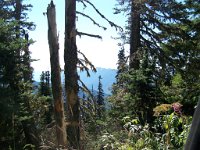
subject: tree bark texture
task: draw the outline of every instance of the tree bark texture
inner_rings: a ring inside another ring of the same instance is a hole
[[[15,14],[15,19],[18,23],[15,28],[16,30],[16,39],[19,39],[20,37],[20,24],[19,23],[21,19],[22,7],[22,5],[21,0],[16,0],[15,3],[16,1]]]
[[[54,108],[56,124],[56,130],[58,146],[59,145],[65,146],[67,143],[66,127],[65,122],[64,108],[62,92],[61,79],[60,73],[59,54],[59,46],[57,33],[56,18],[55,6],[53,3],[53,1],[52,0],[47,9],[48,28],[48,37],[50,54],[51,72],[52,91],[54,102]]]
[[[80,123],[80,118],[79,116],[80,112],[79,108],[78,91],[78,83],[77,64],[78,56],[77,56],[76,35],[76,1],[74,0],[65,0],[65,47],[64,52],[65,72],[65,86],[67,101],[67,135],[69,143],[69,146],[79,150],[80,146],[80,129],[79,127]]]
[[[29,82],[32,83],[32,76],[33,78],[32,74],[33,68],[32,70],[31,63],[31,59],[30,55],[29,44],[28,33],[25,33],[25,38],[26,42],[27,42],[25,47],[24,48],[24,53],[23,57],[25,69],[24,72],[24,80],[25,82]]]
[[[192,123],[189,134],[187,138],[186,145],[185,143],[185,148],[183,149],[188,150],[198,150],[200,147],[200,115],[199,117],[200,111],[200,99],[197,106],[197,107],[193,116]]]
[[[136,0],[132,0],[131,9],[131,27],[130,44],[130,61],[129,63],[130,69],[135,69],[135,70],[139,69],[139,62],[140,60],[139,55],[140,39],[140,11],[139,6],[140,8],[139,4],[140,5]]]

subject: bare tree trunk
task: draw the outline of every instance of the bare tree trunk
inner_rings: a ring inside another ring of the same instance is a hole
[[[65,124],[64,107],[62,93],[61,78],[60,73],[59,54],[59,48],[57,32],[56,19],[55,5],[54,5],[52,0],[47,9],[48,28],[49,26],[48,32],[48,36],[50,53],[51,71],[51,72],[52,92],[54,101],[54,106],[56,125],[56,129],[58,145],[60,145],[65,146],[67,143],[66,126]]]
[[[129,62],[130,69],[137,69],[135,70],[139,69],[139,62],[140,60],[139,55],[140,39],[140,14],[139,10],[140,10],[139,8],[140,2],[135,1],[137,0],[132,0],[131,9],[131,27],[130,44],[130,64]]]
[[[65,85],[67,101],[67,135],[70,146],[76,149],[80,149],[80,131],[79,127],[80,123],[80,118],[79,116],[80,112],[79,108],[78,91],[78,82],[77,65],[78,55],[77,57],[76,37],[76,1],[74,0],[65,0],[65,48],[64,52],[65,70]]]
[[[192,123],[189,134],[187,138],[186,145],[185,143],[185,148],[183,149],[188,150],[195,150],[199,149],[200,145],[200,115],[199,117],[200,111],[200,99],[197,106],[197,107],[193,116]]]

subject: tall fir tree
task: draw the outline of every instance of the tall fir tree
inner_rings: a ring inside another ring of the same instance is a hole
[[[130,68],[137,70],[140,66],[140,60],[142,59],[144,50],[148,50],[148,51],[152,60],[157,55],[157,61],[159,65],[163,65],[160,62],[164,60],[168,62],[172,61],[166,55],[162,49],[161,45],[163,42],[162,35],[173,33],[172,27],[171,25],[176,22],[187,22],[188,13],[186,9],[187,8],[182,2],[176,1],[167,1],[163,0],[157,1],[142,1],[128,0],[124,1],[122,0],[118,0],[119,4],[123,4],[121,5],[127,8],[126,9],[122,8],[123,9],[116,9],[116,14],[122,11],[129,15],[128,22],[126,27],[127,31],[127,41],[130,45]],[[181,32],[181,28],[176,28],[177,32]],[[165,34],[159,34],[160,32]]]
[[[200,31],[198,25],[199,27],[200,8],[200,4],[198,1],[194,1],[186,0],[183,4],[188,14],[184,17],[187,19],[182,19],[181,21],[170,24],[172,31],[168,34],[161,32],[162,36],[162,40],[165,41],[161,45],[164,51],[168,58],[171,58],[171,63],[167,63],[165,69],[166,73],[171,81],[167,84],[163,83],[163,92],[166,93],[171,91],[173,93],[170,89],[176,90],[176,86],[174,81],[179,76],[182,82],[179,82],[179,89],[181,97],[179,100],[184,106],[185,112],[186,113],[191,115],[194,110],[189,109],[194,107],[197,103],[200,92],[199,88],[200,80],[199,73],[199,68],[198,64],[200,60],[199,56],[200,52],[199,43],[198,45],[200,39],[199,34]],[[166,95],[166,100],[170,101],[170,95]],[[185,107],[186,106],[191,106],[189,107]],[[176,95],[174,92],[174,96]]]
[[[97,101],[97,113],[99,118],[102,118],[103,117],[103,113],[105,110],[105,106],[104,95],[103,86],[101,82],[102,78],[101,76],[97,77],[99,78],[98,86]]]
[[[30,109],[30,103],[32,92],[32,86],[31,88],[32,80],[32,69],[30,66],[31,61],[30,56],[29,46],[31,42],[28,37],[28,31],[34,29],[34,23],[26,21],[27,17],[26,17],[28,13],[24,12],[30,9],[31,5],[26,5],[20,0],[14,1],[0,1],[0,7],[2,14],[1,23],[1,27],[3,27],[1,31],[1,38],[3,33],[7,37],[1,40],[1,46],[0,50],[2,53],[1,69],[1,74],[3,86],[4,90],[9,90],[10,94],[6,96],[10,99],[11,105],[8,107],[12,106],[12,116],[13,114],[12,126],[11,124],[13,134],[12,139],[14,144],[12,146],[13,148],[17,147],[19,148],[26,144],[30,144],[34,145],[38,148],[40,143],[38,134],[37,133],[35,124],[32,118],[32,113]],[[21,127],[23,132],[25,136],[25,142],[18,139],[22,139],[22,136],[16,129],[20,130]],[[18,138],[17,143],[16,141],[16,137]],[[4,32],[7,30],[6,34]],[[13,125],[13,120],[15,122]]]
[[[162,103],[166,99],[160,97],[160,81],[170,84],[172,77],[176,71],[181,71],[180,66],[181,58],[179,57],[179,53],[182,53],[178,47],[177,48],[173,47],[173,51],[174,53],[173,57],[168,55],[172,52],[167,51],[163,46],[171,40],[171,38],[177,39],[177,37],[181,35],[186,38],[184,31],[184,27],[181,28],[180,24],[187,25],[190,21],[188,16],[191,17],[192,11],[188,9],[187,2],[173,1],[144,1],[128,0],[124,1],[122,0],[118,0],[119,4],[126,5],[121,10],[116,8],[116,13],[123,11],[129,15],[127,28],[127,43],[129,43],[130,47],[129,74],[124,76],[124,83],[128,86],[124,87],[124,92],[130,92],[128,96],[132,102],[135,109],[134,113],[138,115],[138,112],[141,112],[140,116],[142,116],[147,112],[146,114],[149,114],[146,108],[151,109],[153,105],[158,102]],[[142,104],[145,104],[144,110],[138,110]],[[153,100],[153,103],[151,101],[152,96],[157,98]],[[173,45],[171,42],[168,46]],[[145,119],[139,119],[142,120],[145,122]],[[186,63],[186,59],[183,61]],[[152,90],[152,84],[154,87]],[[196,2],[195,6],[197,7]],[[147,93],[151,93],[150,95]]]
[[[123,45],[119,44],[120,48],[118,55],[117,70],[116,78],[116,82],[117,86],[123,86],[122,75],[122,74],[127,72],[128,70],[127,60],[126,62],[127,58],[125,55],[125,49]]]
[[[50,88],[50,75],[49,71],[42,71],[41,75],[40,76],[40,81],[39,90],[38,92],[39,96],[44,96],[46,97],[46,101],[48,108],[49,109],[45,110],[45,122],[46,124],[50,124],[52,122],[53,110],[52,94]]]
[[[39,94],[45,96],[51,96],[50,83],[50,75],[49,71],[42,71],[42,72],[40,76],[40,81]]]

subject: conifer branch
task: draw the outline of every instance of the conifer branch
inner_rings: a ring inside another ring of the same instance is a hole
[[[76,11],[76,13],[81,15],[89,19],[90,20],[96,25],[104,30],[107,30],[107,28],[103,26],[102,26],[94,20],[94,19],[87,15],[78,11]]]
[[[151,52],[157,54],[157,56],[163,59],[164,57],[167,61],[168,59],[168,61],[170,64],[172,66],[180,71],[182,71],[182,70],[178,68],[176,64],[174,62],[172,58],[168,57],[164,51],[157,45],[155,41],[151,41],[151,42],[147,40],[143,37],[141,35],[141,37],[145,44],[150,50]],[[154,45],[154,46],[153,50],[152,47],[151,49],[152,45]]]
[[[99,35],[92,34],[81,32],[76,31],[78,32],[75,33],[81,37],[83,35],[96,38],[102,39],[103,38]]]

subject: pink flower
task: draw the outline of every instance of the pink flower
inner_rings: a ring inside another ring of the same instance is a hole
[[[175,113],[177,113],[181,115],[182,114],[181,109],[181,108],[183,105],[178,102],[176,102],[172,104],[172,108],[173,108]]]

